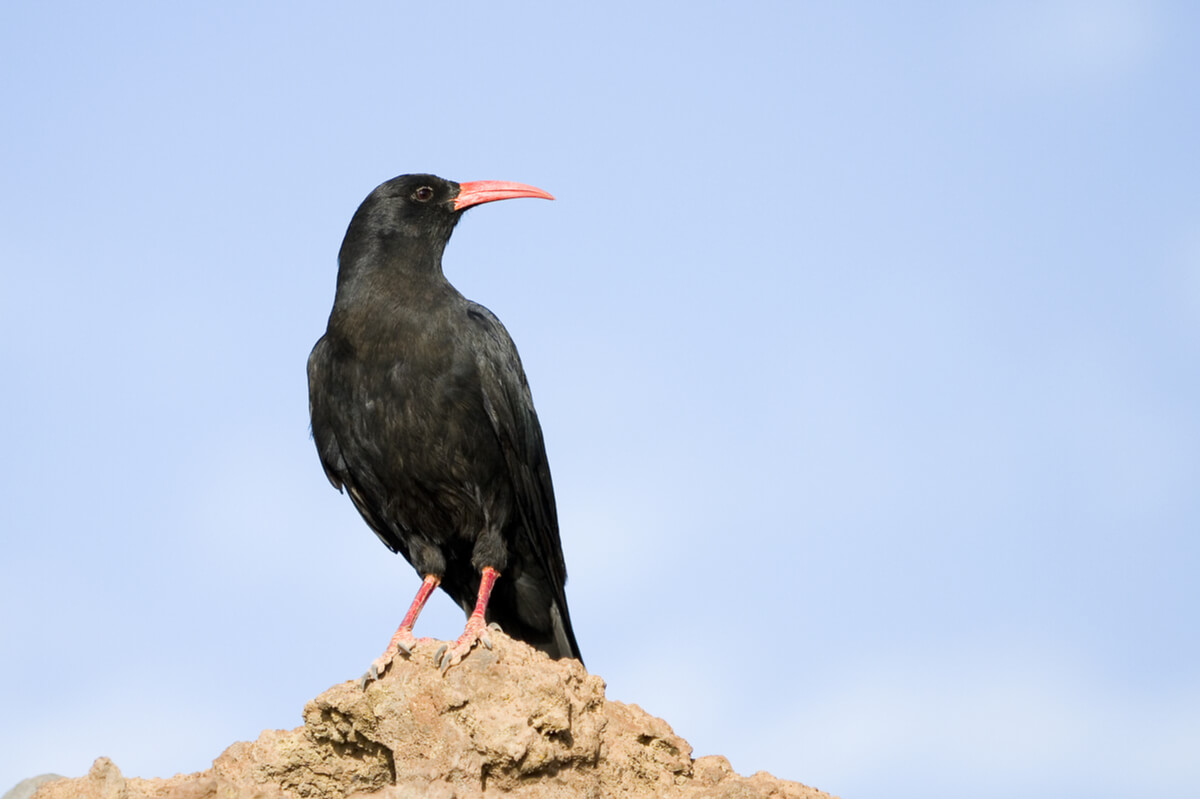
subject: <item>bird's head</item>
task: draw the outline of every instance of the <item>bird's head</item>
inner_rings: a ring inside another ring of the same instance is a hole
[[[411,174],[396,177],[376,187],[362,203],[351,221],[342,249],[342,260],[349,254],[348,249],[356,254],[381,247],[411,252],[412,257],[432,255],[438,259],[456,223],[467,208],[492,201],[522,197],[554,199],[548,192],[524,184],[500,181],[483,181],[458,183],[427,174]]]

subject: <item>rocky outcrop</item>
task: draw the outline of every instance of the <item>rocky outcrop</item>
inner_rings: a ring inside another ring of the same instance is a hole
[[[256,741],[234,743],[215,759],[211,770],[165,779],[125,778],[108,758],[98,759],[86,777],[49,782],[38,787],[35,797],[764,797],[792,798],[829,796],[810,787],[761,772],[747,778],[736,774],[721,755],[691,759],[691,746],[662,721],[634,706],[605,699],[603,681],[574,661],[554,661],[523,643],[493,632],[493,650],[479,648],[444,676],[432,665],[433,646],[419,647],[411,660],[398,659],[382,678],[361,691],[354,681],[334,686],[304,706],[304,725],[289,731],[265,730]]]

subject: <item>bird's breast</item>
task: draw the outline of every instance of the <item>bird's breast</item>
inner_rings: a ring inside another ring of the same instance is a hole
[[[330,415],[349,473],[367,477],[384,515],[406,528],[476,529],[505,516],[510,492],[502,452],[484,402],[476,354],[457,337],[440,331],[433,325],[394,329],[389,336],[363,338],[332,350],[341,356],[334,358],[328,378],[330,396],[336,399]]]

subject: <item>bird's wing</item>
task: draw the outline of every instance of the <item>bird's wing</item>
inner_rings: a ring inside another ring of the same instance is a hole
[[[375,481],[369,480],[362,486],[364,474],[358,475],[358,481],[348,467],[338,435],[339,426],[333,412],[333,403],[329,393],[336,382],[331,376],[333,372],[333,347],[328,337],[322,337],[313,348],[307,363],[311,430],[325,474],[332,485],[340,491],[346,490],[363,518],[387,547],[394,552],[405,550],[402,537],[398,537],[375,510],[380,507],[378,499],[381,493]]]
[[[502,447],[512,480],[519,512],[523,517],[532,547],[553,578],[561,605],[565,608],[565,596],[562,588],[567,577],[559,532],[552,482],[541,429],[534,407],[530,390],[514,343],[498,319],[485,307],[470,302],[467,313],[478,334],[477,361],[480,374],[485,408]]]
[[[345,482],[346,464],[337,440],[330,413],[327,377],[331,368],[330,342],[326,337],[321,337],[313,348],[307,361],[307,374],[309,386],[309,409],[312,435],[326,476],[334,487],[341,491]]]

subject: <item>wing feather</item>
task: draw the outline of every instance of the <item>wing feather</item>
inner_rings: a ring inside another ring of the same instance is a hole
[[[467,314],[485,336],[477,357],[485,408],[502,448],[512,480],[518,507],[533,550],[553,578],[560,607],[566,609],[565,593],[562,588],[566,579],[566,570],[559,532],[553,487],[541,427],[534,408],[531,392],[514,343],[498,319],[487,308],[471,302]]]

